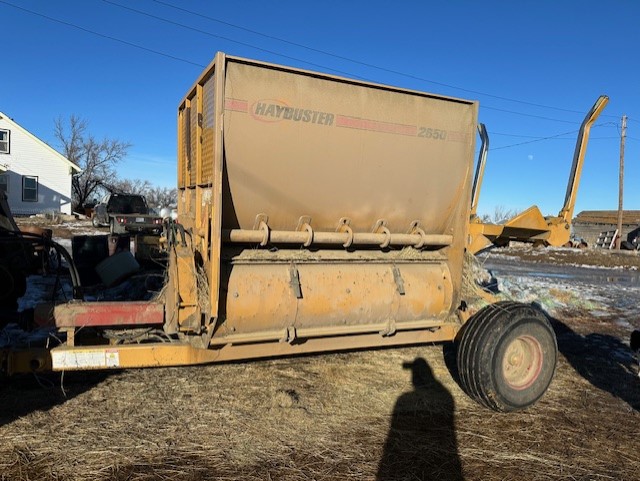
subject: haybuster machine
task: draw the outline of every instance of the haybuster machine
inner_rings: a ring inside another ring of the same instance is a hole
[[[161,295],[153,301],[122,303],[73,302],[56,306],[54,314],[57,330],[66,332],[66,342],[49,351],[53,370],[96,369],[182,365],[353,349],[459,340],[458,363],[461,384],[468,394],[493,410],[508,411],[532,405],[546,390],[553,376],[557,356],[556,339],[545,316],[530,306],[511,302],[494,303],[473,314],[462,294],[463,268],[468,231],[478,103],[217,54],[183,99],[178,108],[178,219],[169,225],[167,282]],[[155,336],[144,342],[82,341],[80,330],[87,327],[124,331],[155,326],[163,332],[161,342]]]

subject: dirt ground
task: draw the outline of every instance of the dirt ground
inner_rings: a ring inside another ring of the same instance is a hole
[[[528,302],[535,297],[549,314],[557,334],[560,354],[557,372],[549,390],[535,406],[520,413],[494,414],[470,400],[457,385],[454,344],[344,353],[186,368],[169,368],[102,373],[71,373],[0,380],[0,480],[8,480],[350,480],[629,480],[640,480],[640,380],[627,336],[638,324],[636,300],[640,298],[640,284],[634,276],[639,257],[589,251],[536,250],[518,246],[479,258],[492,271],[502,292]],[[609,271],[619,272],[624,281],[607,281]]]

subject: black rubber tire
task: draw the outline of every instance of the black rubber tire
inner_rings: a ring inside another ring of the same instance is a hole
[[[538,401],[547,390],[554,376],[558,354],[555,334],[547,318],[543,313],[529,305],[507,301],[490,305],[480,311],[464,324],[458,352],[457,363],[461,386],[468,395],[482,405],[498,412],[508,412],[526,408]],[[529,355],[520,357],[524,353]]]

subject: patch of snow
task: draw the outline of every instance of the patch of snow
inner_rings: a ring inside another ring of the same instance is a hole
[[[44,302],[47,298],[51,298],[53,286],[51,279],[37,275],[32,275],[27,278],[27,288],[24,296],[18,299],[18,313],[28,309],[33,309],[38,304]]]
[[[52,328],[43,328],[28,332],[25,331],[15,323],[9,323],[0,332],[0,348],[5,348],[9,347],[16,348],[24,348],[34,346],[41,346],[45,345],[49,337],[52,332]]]

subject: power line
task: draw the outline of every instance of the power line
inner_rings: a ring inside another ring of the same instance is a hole
[[[530,135],[524,135],[514,134],[495,132],[488,132],[490,136],[495,136],[493,135],[501,136],[514,137],[521,138],[542,139],[547,137],[534,136]]]
[[[573,138],[566,138],[562,139],[561,137],[579,132],[579,130],[574,130],[572,131],[566,132],[544,137],[522,136],[510,134],[504,134],[494,133],[491,135],[504,135],[518,137],[529,138],[533,138],[533,140],[521,142],[513,144],[497,147],[491,149],[492,151],[504,149],[537,142],[554,139],[565,140],[573,140]],[[602,123],[593,125],[593,128],[601,127],[614,126],[618,125],[614,122],[606,122]],[[590,140],[617,139],[620,137],[590,137]]]
[[[364,80],[364,78],[354,75],[350,73],[322,65],[267,49],[219,35],[171,20],[158,16],[130,7],[106,0],[101,0],[105,3],[151,18],[205,35],[230,42],[284,58],[285,58],[323,69],[359,78]]]
[[[12,4],[3,0],[0,0],[0,3],[28,13],[66,26],[71,27],[96,36],[114,41],[151,53],[202,68],[206,66],[180,57],[179,57],[133,43],[122,39],[97,32],[69,22],[57,19],[53,17],[30,10],[29,9]]]
[[[346,71],[336,69],[295,57],[253,45],[249,43],[239,41],[203,30],[136,9],[107,0],[102,0],[104,3],[170,24],[184,28],[205,35],[234,43],[285,58],[317,67],[321,69],[327,70],[358,78],[362,80],[371,80]],[[309,49],[362,65],[391,73],[426,82],[454,89],[505,100],[515,101],[515,100],[462,88],[412,75],[366,63],[340,56],[335,55],[308,47]],[[483,105],[484,109],[491,110],[550,121],[572,124],[576,124],[579,122],[558,119],[504,109]],[[211,17],[204,16],[195,12],[170,5],[162,2],[157,2],[183,11],[217,21]],[[230,24],[229,25],[261,35],[261,33],[248,29]],[[564,110],[568,112],[578,113],[582,112],[556,108],[558,110]],[[520,101],[522,103],[528,103],[540,107],[545,107],[538,104]],[[285,40],[265,35],[267,37],[282,41]],[[302,46],[294,42],[286,42],[295,45]]]
[[[4,0],[0,0],[0,3],[39,17],[103,38],[107,39],[144,51],[202,68],[207,66],[187,59],[153,49],[112,36],[100,33],[90,29],[12,4]],[[214,34],[166,19],[105,0],[103,2],[150,17],[210,36],[279,56],[331,71],[366,80],[368,79],[355,75],[349,72],[342,71],[294,57]],[[581,112],[567,109],[556,108],[539,104],[496,96],[435,81],[362,62],[344,57],[342,57],[318,50],[318,52],[324,53],[356,63],[410,78],[451,88],[505,100],[527,104],[535,106],[577,113]],[[530,114],[483,105],[484,109],[491,110],[550,121],[573,124],[577,122]],[[184,10],[157,0],[152,0],[180,10]],[[196,15],[201,15],[194,12],[185,10]],[[204,17],[217,21],[217,19]],[[281,41],[285,40],[272,37]],[[237,25],[236,28],[244,28]],[[296,42],[288,42],[296,45]],[[308,47],[311,51],[315,49]],[[254,32],[261,35],[259,32]]]
[[[552,118],[549,117],[536,115],[532,114],[528,114],[520,112],[504,109],[483,105],[482,108],[484,109],[502,112],[514,114],[524,116],[545,120],[564,123],[573,124],[579,124],[579,122]]]
[[[534,140],[526,141],[514,144],[492,148],[492,151],[504,149],[518,146],[533,143],[556,138],[566,135],[578,133],[579,129],[570,131],[551,136],[539,138]]]
[[[559,138],[564,134],[554,134],[550,136],[536,136],[523,134],[519,134],[496,132],[488,132],[490,136],[495,136],[493,135],[502,136],[522,138],[527,138],[539,140],[543,140],[553,138]],[[606,122],[604,123],[594,124],[592,128],[607,127],[612,127],[618,125],[614,122]],[[619,137],[598,137],[597,139],[606,139],[612,138],[615,139]],[[571,140],[575,137],[569,137],[571,138],[561,139],[562,140]],[[595,137],[589,137],[592,139],[596,139]],[[574,131],[570,133],[577,132],[578,131]]]
[[[497,95],[457,86],[432,80],[365,62],[333,53],[279,37],[267,34],[225,21],[187,9],[159,0],[150,0],[156,3],[202,18],[224,25],[270,39],[278,41],[294,46],[342,60],[389,73],[453,89],[501,100],[542,108],[571,113],[583,114],[585,112],[575,110],[541,104]],[[125,8],[129,8],[107,0],[102,0],[108,3]],[[603,115],[607,117],[618,117],[611,115]]]

